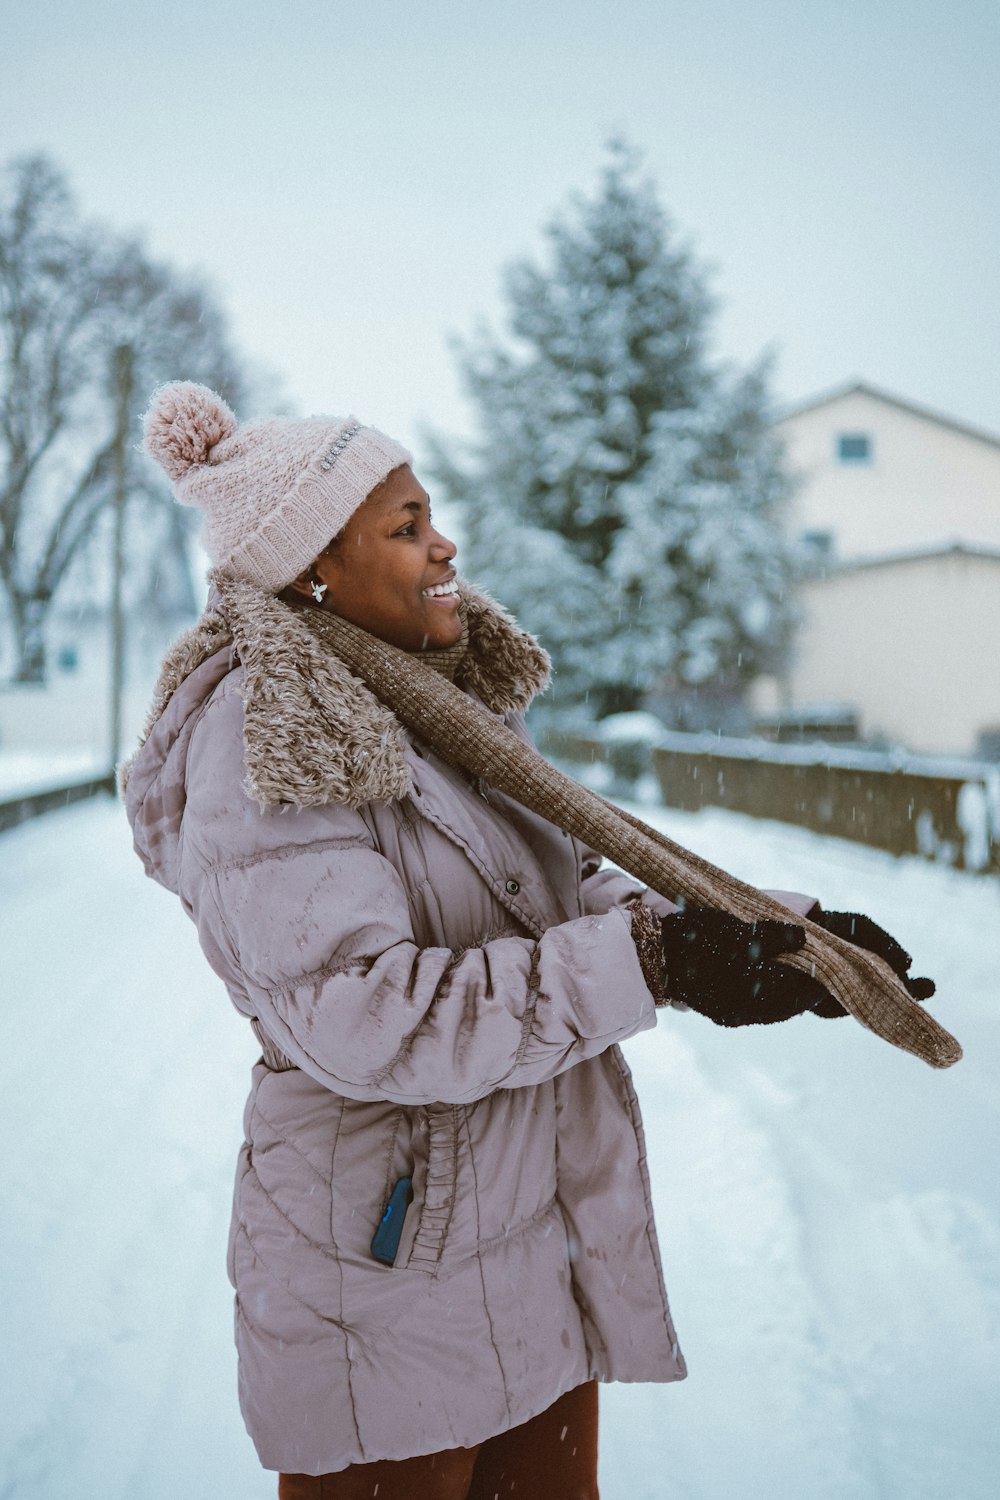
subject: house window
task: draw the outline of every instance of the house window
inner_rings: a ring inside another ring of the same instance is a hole
[[[837,440],[837,453],[840,463],[870,463],[872,459],[872,441],[870,435],[865,433],[839,433]]]
[[[826,530],[805,530],[800,535],[800,541],[804,552],[809,561],[819,563],[831,560],[834,552],[834,536],[832,531]]]

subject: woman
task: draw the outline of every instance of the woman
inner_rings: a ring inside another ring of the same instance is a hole
[[[337,655],[352,627],[444,675],[485,708],[483,723],[514,725],[548,678],[545,653],[486,597],[456,581],[454,545],[433,528],[428,498],[400,444],[352,420],[263,421],[238,428],[230,410],[206,388],[180,383],[157,391],[145,423],[145,447],[170,475],[180,500],[203,508],[215,587],[204,618],[167,655],[146,739],[126,772],[128,812],[146,872],[180,895],[211,963],[260,1040],[237,1175],[230,1247],[242,1411],[264,1467],[279,1471],[281,1497],[596,1496],[597,1380],[674,1381],[685,1374],[663,1286],[638,1108],[618,1042],[652,1025],[666,992],[727,1024],[776,1019],[807,1009],[843,1014],[816,982],[771,960],[803,944],[803,928],[775,921],[751,928],[719,913],[672,914],[671,905],[610,870],[556,825],[453,765],[414,736]]]

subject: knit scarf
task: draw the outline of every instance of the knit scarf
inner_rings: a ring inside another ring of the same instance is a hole
[[[670,899],[722,909],[746,921],[769,919],[788,922],[788,911],[776,901],[687,850],[558,770],[496,717],[418,657],[400,650],[326,611],[317,624],[338,656],[412,732],[448,763],[498,789],[585,842],[647,886]],[[885,962],[799,917],[807,935],[803,949],[782,956],[782,962],[815,976],[860,1023],[897,1047],[943,1069],[962,1056],[959,1042],[913,999]]]
[[[643,884],[671,900],[726,910],[744,921],[789,920],[788,908],[682,847],[557,769],[502,722],[503,703],[484,704],[462,688],[475,685],[463,660],[464,642],[443,652],[412,654],[398,649],[328,611],[308,608],[295,612],[318,648],[337,657],[394,717],[449,764],[473,778],[479,778],[588,844]],[[958,1041],[915,1001],[883,961],[797,915],[807,937],[802,949],[782,955],[781,962],[814,976],[861,1024],[893,1045],[939,1068],[951,1066],[963,1055]],[[203,619],[198,657],[234,639],[224,617],[209,613]],[[173,682],[160,689],[154,716],[195,658],[189,649],[185,663],[175,667]],[[218,582],[225,592],[246,587]],[[400,781],[393,795],[405,795],[405,783]],[[242,630],[236,630],[236,646],[240,650]],[[469,589],[467,599],[484,600]],[[545,655],[527,638],[543,662]]]

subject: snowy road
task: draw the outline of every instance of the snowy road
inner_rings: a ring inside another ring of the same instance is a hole
[[[997,1174],[1000,1053],[1000,884],[722,813],[657,815],[671,835],[751,881],[815,891],[828,906],[867,910],[917,952],[916,969],[939,980],[935,1010],[966,1046],[966,1060],[943,1075],[889,1048],[853,1023],[803,1019],[772,1029],[731,1034],[679,1013],[627,1048],[643,1103],[668,1283],[691,1375],[682,1386],[603,1388],[602,1500],[993,1500],[1000,1468],[1000,1197]],[[247,1071],[258,1050],[207,969],[177,902],[142,878],[121,813],[104,801],[54,814],[0,838],[0,939],[7,1064],[2,1096],[0,1355],[0,1500],[266,1500],[277,1487],[259,1468],[236,1409],[230,1299],[222,1258]]]

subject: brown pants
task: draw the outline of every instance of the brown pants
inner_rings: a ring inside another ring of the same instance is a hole
[[[353,1465],[337,1473],[318,1476],[280,1474],[278,1500],[509,1500],[598,1500],[597,1475],[598,1392],[594,1381],[568,1392],[538,1416],[473,1448],[448,1450],[410,1459]]]

